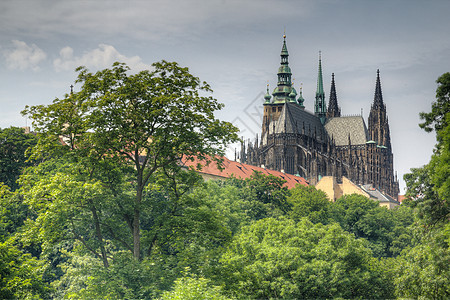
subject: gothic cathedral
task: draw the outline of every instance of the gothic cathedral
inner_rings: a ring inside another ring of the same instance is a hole
[[[369,185],[396,199],[399,192],[398,182],[393,170],[393,156],[391,147],[389,126],[386,111],[386,106],[383,101],[379,70],[377,74],[374,99],[371,108],[367,126],[362,116],[341,116],[341,111],[337,99],[334,75],[333,73],[328,108],[326,104],[322,76],[321,58],[319,56],[319,65],[317,87],[314,109],[314,113],[305,110],[301,89],[298,97],[291,80],[292,73],[288,63],[288,53],[286,43],[285,35],[281,53],[281,64],[278,70],[278,83],[271,96],[268,87],[264,100],[264,108],[261,139],[256,138],[256,142],[242,145],[240,156],[241,162],[304,177],[311,184],[315,184],[324,176],[334,176],[339,183],[343,175],[358,185]]]

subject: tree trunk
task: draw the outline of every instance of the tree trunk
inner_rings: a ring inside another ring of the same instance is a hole
[[[103,239],[100,226],[100,223],[97,212],[95,207],[92,203],[92,200],[91,203],[91,213],[92,211],[94,221],[97,238],[99,240],[100,244],[101,254],[103,263],[105,268],[109,268],[109,264],[106,253],[106,250],[104,246]]]
[[[140,205],[142,197],[142,190],[138,185],[137,192],[134,209],[133,228],[133,255],[135,259],[139,260],[140,258]]]

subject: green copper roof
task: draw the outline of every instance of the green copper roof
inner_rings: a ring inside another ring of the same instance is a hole
[[[297,100],[299,105],[303,108],[304,108],[304,105],[303,104],[305,100],[302,95],[302,87],[300,87],[299,98]]]
[[[317,86],[315,106],[315,113],[320,119],[323,125],[325,123],[326,113],[325,94],[323,88],[322,68],[321,63],[321,54],[319,51],[319,68],[318,73]]]
[[[271,96],[269,92],[269,84],[267,84],[267,87],[265,97],[264,95],[265,103],[263,104],[269,104],[271,99]]]
[[[289,94],[290,100],[290,102],[292,102],[296,103],[296,99],[295,99],[297,95],[297,93],[294,87],[292,85],[291,89],[291,93]]]
[[[321,59],[321,54],[319,51],[319,64],[318,73],[317,86],[316,95],[324,95],[323,82],[322,72]]]
[[[284,38],[283,43],[281,54],[283,57],[283,55],[288,56],[288,53],[286,43],[286,35],[284,35],[283,38]]]
[[[280,57],[281,55],[281,64],[278,70],[277,77],[278,75],[278,81],[277,86],[272,93],[273,97],[273,103],[283,103],[295,101],[289,96],[292,92],[292,86],[291,77],[292,75],[291,70],[288,64],[288,56],[289,56],[286,44],[286,37],[284,34],[283,39],[283,43],[281,52]]]

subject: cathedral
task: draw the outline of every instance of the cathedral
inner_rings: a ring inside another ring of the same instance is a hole
[[[288,61],[288,52],[286,44],[286,35],[284,38],[281,53],[281,64],[278,70],[278,83],[271,96],[268,88],[264,97],[262,131],[260,138],[256,137],[255,143],[242,144],[240,155],[240,162],[303,177],[311,184],[315,185],[324,176],[333,176],[337,182],[341,182],[343,175],[357,185],[369,185],[396,199],[399,192],[398,180],[393,170],[393,158],[388,120],[386,112],[386,106],[383,101],[379,70],[377,74],[374,97],[369,116],[367,127],[362,115],[352,116],[341,115],[341,110],[338,104],[334,76],[332,75],[331,88],[327,107],[323,85],[321,59],[319,55],[318,75],[314,109],[314,113],[305,110],[304,101],[301,89],[298,95],[294,88],[291,79],[292,74]]]

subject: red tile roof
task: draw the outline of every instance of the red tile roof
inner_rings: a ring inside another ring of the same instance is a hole
[[[231,177],[232,174],[237,178],[243,179],[248,178],[252,175],[255,170],[267,175],[270,174],[281,178],[287,181],[285,185],[288,189],[295,187],[296,184],[301,184],[306,186],[310,184],[303,178],[298,176],[297,176],[263,168],[249,165],[234,161],[232,161],[225,157],[222,157],[223,161],[222,166],[223,170],[219,170],[216,162],[211,162],[207,166],[205,161],[200,160],[195,157],[193,161],[189,160],[185,158],[182,161],[183,165],[187,167],[192,167],[196,168],[199,163],[202,167],[201,170],[198,170],[199,173],[214,176],[225,178]]]

